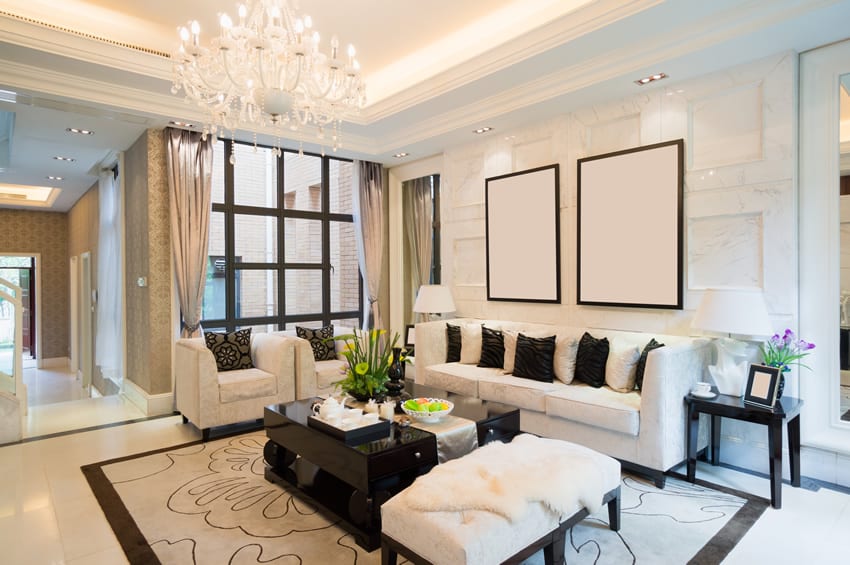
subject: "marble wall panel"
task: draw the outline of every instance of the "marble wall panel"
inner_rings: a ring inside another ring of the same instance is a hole
[[[486,241],[484,237],[468,237],[466,238],[455,238],[453,246],[453,255],[454,261],[453,268],[455,276],[453,281],[454,285],[477,285],[486,286]]]
[[[763,287],[763,225],[761,213],[744,213],[714,216],[694,217],[688,218],[688,239],[689,289],[701,289],[719,287]]]
[[[692,100],[689,115],[691,130],[689,149],[689,162],[694,169],[703,169],[745,162],[761,160],[763,155],[762,138],[762,83],[757,83],[719,92],[709,97]]]
[[[520,171],[548,165],[556,161],[556,159],[552,154],[552,149],[553,145],[550,138],[544,138],[515,144],[512,149],[512,171]]]
[[[608,153],[625,148],[641,146],[641,116],[637,114],[632,114],[610,121],[596,124],[589,127],[590,132],[589,139],[590,143],[589,148],[590,155],[596,155]]]

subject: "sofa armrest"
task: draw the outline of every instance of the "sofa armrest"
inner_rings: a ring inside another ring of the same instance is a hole
[[[416,338],[415,351],[414,380],[421,383],[424,379],[425,370],[430,366],[445,362],[447,351],[446,319],[438,321],[415,323],[415,332]]]
[[[711,352],[710,341],[706,339],[695,339],[685,343],[681,343],[656,349],[648,354],[641,396],[640,421],[640,437],[646,441],[657,442],[665,448],[657,450],[663,459],[657,462],[657,468],[666,470],[679,463],[685,458],[686,432],[686,405],[684,399],[695,383],[704,379]]]
[[[293,353],[294,367],[295,399],[300,399],[311,398],[317,395],[318,387],[315,362],[312,348],[308,340],[296,337],[290,330],[286,332],[273,332],[270,334],[278,337],[284,340],[291,345]]]
[[[296,378],[295,347],[293,342],[281,336],[268,333],[262,333],[252,336],[251,347],[251,354],[254,366],[276,376],[279,398],[281,402],[296,400]]]
[[[201,407],[217,406],[219,397],[218,382],[218,373],[214,357],[205,344],[203,338],[183,338],[177,340],[175,344],[175,402],[177,410],[184,414],[187,418],[203,428],[202,415],[206,411]]]

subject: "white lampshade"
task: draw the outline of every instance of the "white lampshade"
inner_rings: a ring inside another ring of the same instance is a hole
[[[757,337],[770,335],[774,333],[767,311],[762,290],[751,288],[730,288],[726,289],[708,289],[705,293],[693,319],[691,326],[693,328],[715,333],[744,335]]]
[[[449,288],[441,285],[422,285],[419,289],[413,308],[413,312],[430,314],[433,313],[443,313],[454,312],[456,308]]]

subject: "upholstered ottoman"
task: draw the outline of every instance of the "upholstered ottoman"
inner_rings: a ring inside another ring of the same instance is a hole
[[[395,565],[398,553],[416,563],[449,564],[491,564],[525,559],[543,547],[545,563],[562,563],[566,531],[607,502],[611,530],[619,530],[620,500],[620,463],[614,459],[577,444],[522,434],[509,443],[494,442],[458,459],[439,465],[381,506],[382,524],[382,564]]]

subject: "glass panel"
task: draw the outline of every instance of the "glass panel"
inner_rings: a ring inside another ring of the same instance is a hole
[[[236,294],[237,298],[236,309],[236,318],[271,316],[277,315],[278,309],[277,297],[278,289],[278,272],[273,270],[236,270]]]
[[[840,372],[839,395],[839,418],[845,422],[850,422],[850,256],[850,206],[850,173],[843,167],[839,177],[840,213],[840,301],[839,365]],[[839,87],[839,141],[840,161],[843,165],[850,156],[850,74],[841,75]]]
[[[234,204],[272,208],[277,208],[277,158],[271,153],[274,149],[241,144],[234,144],[234,148],[236,161],[234,167]]]
[[[358,310],[360,304],[359,281],[359,267],[355,239],[354,224],[350,222],[330,222],[330,256],[329,260],[332,267],[331,272],[331,311],[347,311]]]
[[[213,165],[211,185],[211,197],[213,203],[224,203],[224,162],[225,158],[224,153],[224,141],[218,141],[213,147]]]
[[[286,274],[286,313],[290,315],[311,314],[322,314],[322,275],[320,269],[287,269]]]
[[[16,320],[15,305],[11,302],[0,296],[0,391],[4,391],[14,395],[16,390],[14,365],[15,357],[15,324]],[[8,293],[9,288],[3,287],[3,290]]]
[[[321,263],[322,259],[321,239],[322,235],[322,222],[318,220],[309,220],[297,218],[285,218],[285,262],[312,263]]]
[[[267,324],[263,325],[243,326],[238,326],[237,329],[243,329],[250,328],[252,331],[252,335],[263,333],[267,333],[277,331],[277,324]]]
[[[206,280],[202,310],[202,320],[224,319],[226,315],[226,280],[225,235],[224,214],[219,212],[212,212],[210,220],[210,236]]]
[[[333,320],[332,323],[335,328],[345,328],[351,330],[355,329],[360,327],[360,321],[356,318],[351,319],[343,319]]]
[[[234,218],[234,232],[236,261],[244,263],[276,263],[278,258],[277,250],[278,234],[278,218],[269,216],[243,215],[236,214]]]
[[[32,267],[32,257],[28,256],[0,256],[0,268],[5,267]]]
[[[353,166],[352,162],[329,159],[329,171],[330,211],[333,213],[338,213],[353,214],[352,198]]]
[[[321,157],[305,155],[289,152],[284,152],[284,189],[285,195],[284,208],[289,209],[308,211],[321,211]]]

